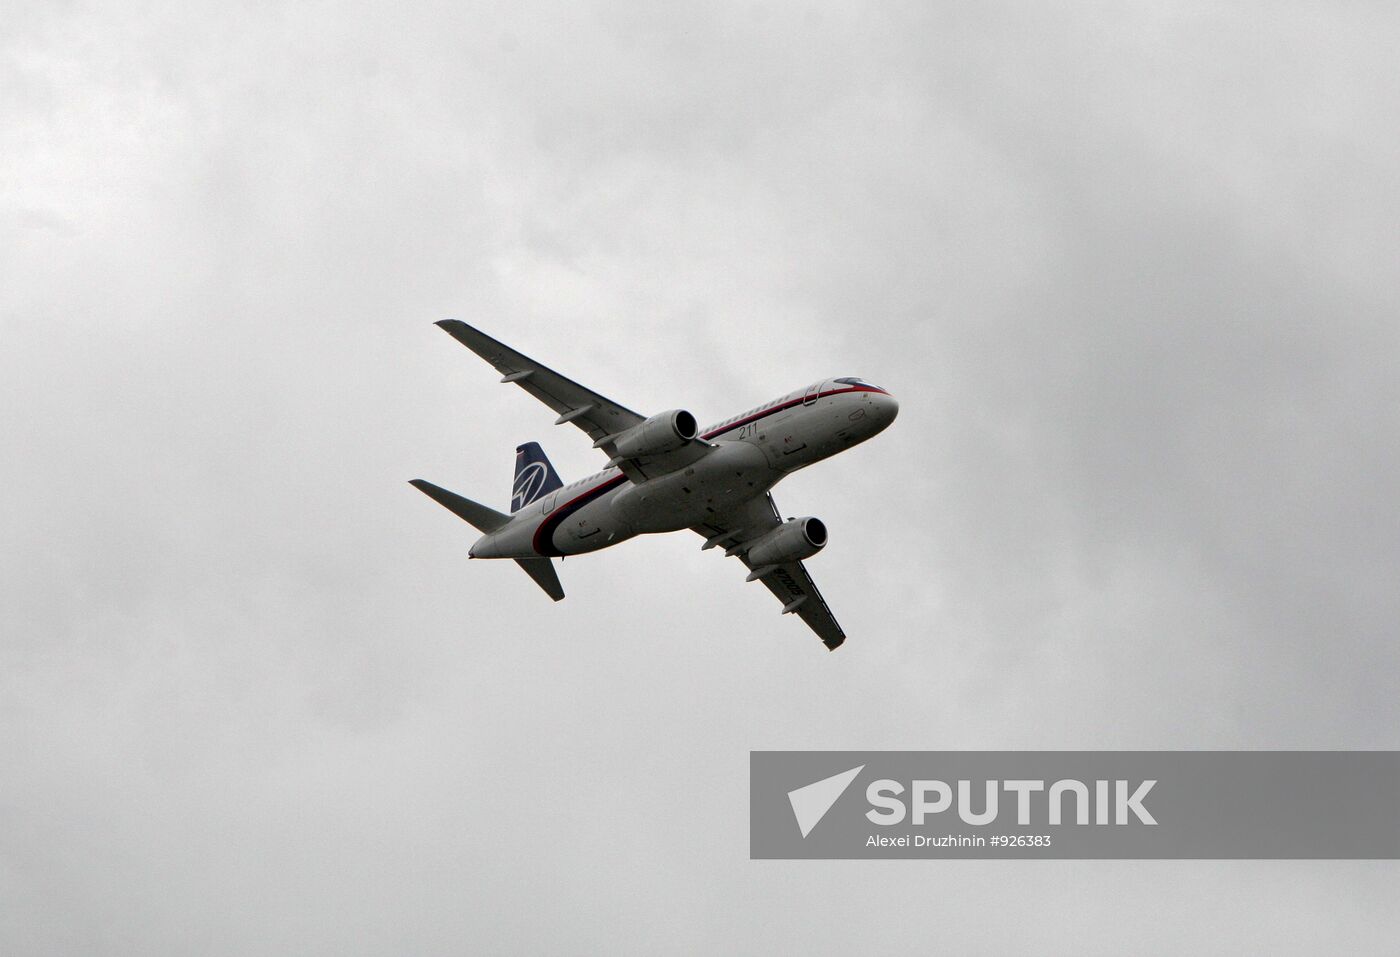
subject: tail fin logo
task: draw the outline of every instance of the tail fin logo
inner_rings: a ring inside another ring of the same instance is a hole
[[[515,472],[512,490],[512,512],[519,511],[541,497],[562,487],[562,483],[538,443],[530,442],[518,446],[515,464]]]
[[[517,511],[535,500],[542,492],[548,477],[548,469],[545,464],[538,462],[531,462],[520,469],[515,478],[512,496],[512,511]]]

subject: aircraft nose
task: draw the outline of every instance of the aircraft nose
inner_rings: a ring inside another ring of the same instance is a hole
[[[887,393],[882,393],[875,396],[874,405],[885,426],[893,422],[898,413],[899,405],[896,399]]]

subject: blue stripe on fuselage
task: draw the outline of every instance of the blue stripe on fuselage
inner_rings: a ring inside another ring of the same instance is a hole
[[[572,514],[610,490],[627,481],[626,476],[620,473],[583,492],[568,502],[559,506],[543,519],[533,536],[532,545],[537,554],[549,557],[558,557],[565,554],[553,544],[553,537],[559,526]]]

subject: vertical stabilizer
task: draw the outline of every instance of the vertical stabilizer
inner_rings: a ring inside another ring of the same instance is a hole
[[[517,447],[511,505],[512,512],[516,512],[543,496],[563,486],[562,482],[537,442],[528,442]]]

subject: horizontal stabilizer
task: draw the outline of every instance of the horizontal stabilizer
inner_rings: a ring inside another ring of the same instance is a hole
[[[554,566],[549,558],[531,558],[527,559],[515,559],[518,565],[556,602],[562,600],[565,596]]]
[[[510,520],[509,516],[420,479],[410,481],[410,484],[451,511],[483,533],[489,533],[503,526]]]

